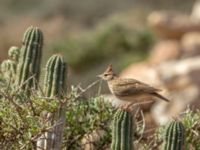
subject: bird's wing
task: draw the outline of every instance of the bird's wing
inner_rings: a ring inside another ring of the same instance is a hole
[[[160,91],[160,89],[157,89],[144,83],[134,79],[118,79],[118,81],[114,84],[113,88],[113,92],[114,91],[116,95],[121,96],[135,95],[143,93],[151,93]]]

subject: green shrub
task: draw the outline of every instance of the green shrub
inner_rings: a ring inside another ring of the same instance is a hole
[[[51,127],[48,122],[48,118],[47,114],[50,113],[53,115],[56,113],[62,104],[59,100],[39,98],[39,95],[33,95],[30,97],[22,97],[16,93],[11,94],[1,90],[0,95],[0,118],[1,122],[0,133],[0,149],[34,149],[37,138],[43,133],[49,130]],[[64,141],[62,146],[66,147],[68,149],[73,149],[80,148],[82,145],[81,140],[86,134],[91,133],[95,130],[104,130],[106,133],[104,137],[97,147],[101,147],[107,145],[111,142],[110,123],[114,109],[100,97],[87,99],[76,99],[77,91],[73,90],[70,97],[72,97],[67,101],[66,112],[66,122],[64,134]],[[24,98],[26,103],[22,103],[17,99]]]
[[[152,45],[153,41],[153,37],[151,33],[147,30],[135,31],[121,25],[115,24],[113,25],[107,25],[103,28],[99,29],[95,32],[83,35],[78,36],[73,38],[67,38],[62,42],[56,43],[58,44],[53,45],[53,52],[58,52],[57,50],[61,50],[63,51],[58,51],[64,53],[70,65],[74,70],[79,71],[86,71],[86,69],[104,61],[116,61],[116,59],[119,63],[123,63],[126,67],[126,65],[140,60],[145,59],[148,54],[148,48]]]

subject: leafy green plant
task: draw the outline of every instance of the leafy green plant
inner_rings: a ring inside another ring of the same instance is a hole
[[[184,113],[184,117],[183,117],[182,121],[186,129],[185,133],[186,141],[186,149],[192,149],[192,148],[197,150],[200,149],[200,137],[199,139],[200,135],[200,111],[198,110],[195,112],[194,113],[191,109],[187,109]]]
[[[103,98],[98,96],[99,97],[89,98],[91,99],[79,98],[77,100],[77,95],[79,95],[78,91],[77,93],[77,88],[73,88],[72,91],[71,99],[67,102],[66,120],[66,124],[64,138],[65,143],[66,147],[67,150],[75,149],[79,149],[80,147],[84,147],[84,143],[82,143],[82,141],[86,135],[89,135],[95,131],[104,131],[105,133],[101,139],[101,140],[96,143],[94,143],[95,147],[95,149],[99,150],[103,147],[110,145],[111,141],[111,131],[110,126],[111,120],[113,116],[114,111],[115,111],[109,103],[105,102]]]
[[[17,100],[18,94],[16,93],[11,94],[1,90],[0,95],[1,96],[0,103],[0,118],[1,122],[0,135],[0,149],[33,149],[36,147],[36,143],[41,135],[49,131],[53,128],[55,124],[48,124],[51,119],[48,115],[49,114],[53,115],[57,113],[60,108],[63,104],[60,100],[52,99],[39,98],[39,95],[33,95],[30,97],[26,97],[26,103],[22,103]],[[96,130],[104,130],[106,134],[105,134],[100,142],[96,145],[97,149],[109,145],[111,141],[110,126],[110,122],[114,111],[112,107],[100,97],[92,98],[88,99],[82,98],[77,98],[78,93],[73,89],[71,94],[70,99],[67,100],[65,113],[66,121],[64,132],[62,147],[66,147],[66,149],[76,149],[84,146],[81,142],[85,135],[91,133]]]

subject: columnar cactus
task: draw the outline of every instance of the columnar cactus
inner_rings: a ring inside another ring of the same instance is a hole
[[[17,62],[18,62],[20,51],[20,49],[18,47],[14,46],[10,47],[10,48],[8,52],[8,56],[13,60]]]
[[[16,62],[12,60],[8,60],[10,59],[3,61],[1,65],[1,71],[6,81],[12,83],[14,82],[16,71]]]
[[[50,57],[46,65],[46,70],[44,82],[44,93],[46,97],[55,98],[63,98],[63,94],[65,94],[66,90],[66,85],[67,69],[67,65],[62,56],[60,55],[52,55],[54,56]],[[57,149],[61,149],[63,133],[65,121],[65,107],[63,104],[59,110],[59,111],[52,115],[52,117],[53,121],[51,122],[54,127],[51,132],[47,132],[43,135],[42,135],[38,141],[37,145],[38,147],[42,147],[42,149],[51,149],[49,150]],[[46,139],[42,138],[46,136]],[[40,148],[37,149],[40,150]]]
[[[39,29],[36,27],[29,27],[24,34],[22,42],[22,46],[20,50],[20,53],[19,62],[17,66],[17,74],[16,85],[18,86],[22,86],[22,89],[26,89],[27,90],[34,87],[35,88],[37,87],[37,83],[39,79],[40,69],[40,65],[42,52],[43,38],[43,34],[40,29]]]
[[[185,129],[183,124],[181,123],[183,122],[178,121],[174,121],[170,123],[166,130],[165,141],[164,149],[167,150],[182,150],[184,149],[185,135]]]
[[[46,97],[54,97],[61,98],[65,91],[66,87],[66,78],[67,74],[66,73],[67,69],[67,65],[64,61],[61,55],[52,55],[54,56],[50,57],[46,65],[46,72],[44,82],[44,93]]]
[[[132,150],[134,149],[133,144],[133,118],[131,113],[126,110],[120,109],[115,113],[112,128],[112,140],[111,149],[114,150]]]

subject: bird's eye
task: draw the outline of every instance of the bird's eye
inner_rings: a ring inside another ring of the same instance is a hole
[[[108,74],[104,74],[104,76],[108,76]]]

